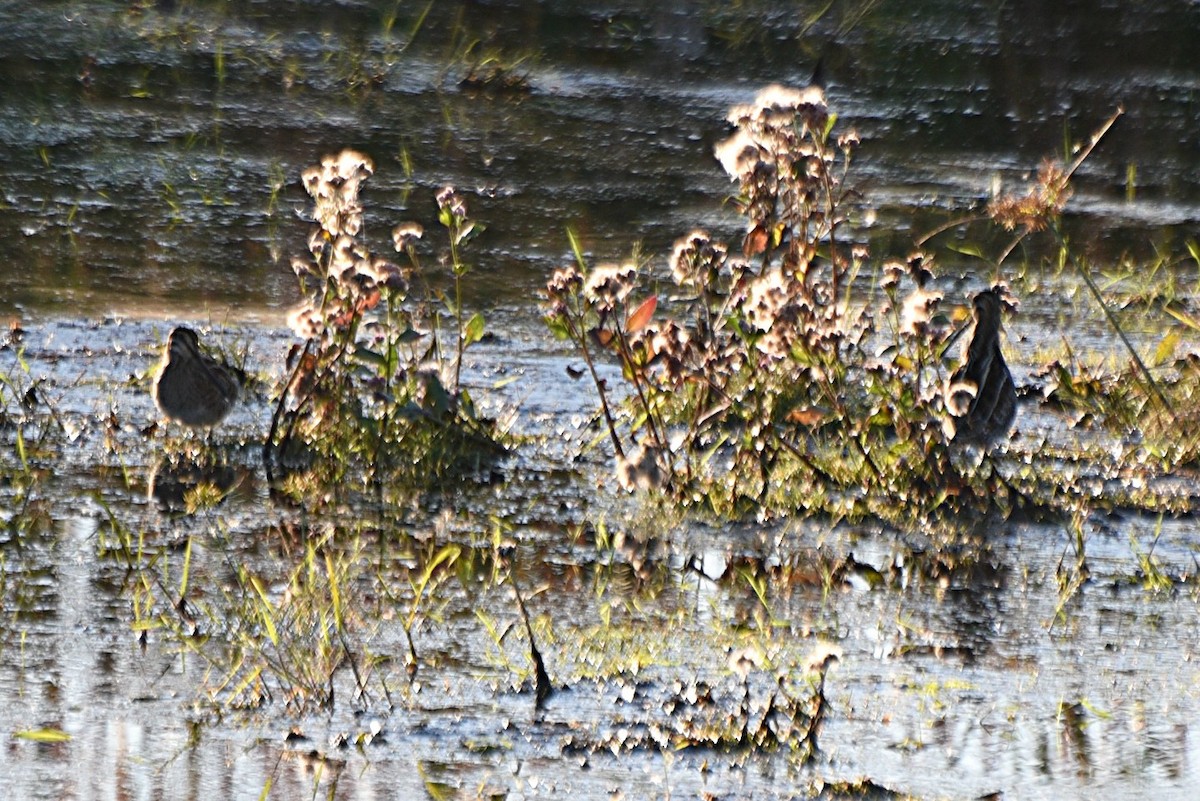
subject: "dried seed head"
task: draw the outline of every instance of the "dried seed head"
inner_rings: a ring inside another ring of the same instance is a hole
[[[547,284],[547,293],[553,299],[570,297],[582,289],[583,285],[583,277],[575,265],[556,269]]]
[[[423,226],[415,222],[409,222],[397,225],[392,232],[392,236],[395,250],[399,252],[405,251],[410,247],[415,245],[417,240],[421,239],[423,235]]]
[[[906,271],[906,264],[895,260],[890,260],[883,265],[882,270],[882,277],[880,281],[880,288],[885,291],[889,292],[897,288]]]
[[[966,417],[972,403],[978,394],[978,385],[970,379],[948,382],[944,394],[944,403],[950,414],[956,417]]]
[[[724,244],[712,241],[709,234],[702,230],[695,230],[675,242],[670,262],[672,277],[676,284],[682,286],[689,285],[699,289],[704,289],[715,281],[727,258],[727,249]]]
[[[467,210],[464,199],[458,194],[453,186],[448,185],[441,188],[436,195],[436,201],[440,210],[449,210],[452,215],[460,219],[465,219],[467,216]]]
[[[300,339],[312,339],[317,337],[322,329],[320,314],[311,301],[306,300],[288,312],[287,321],[289,327]]]
[[[760,165],[764,164],[769,153],[752,133],[744,129],[739,129],[729,138],[717,144],[714,148],[714,155],[732,180],[748,181],[752,179]]]
[[[400,293],[407,292],[408,284],[404,270],[394,263],[379,257],[373,257],[362,260],[357,266],[359,273],[375,285]]]
[[[925,338],[930,332],[930,321],[937,307],[943,296],[941,292],[917,288],[904,299],[901,311],[900,326],[900,331],[902,335]]]
[[[1044,161],[1036,181],[1025,196],[1000,195],[988,204],[988,213],[991,218],[1007,230],[1014,230],[1019,227],[1029,231],[1040,231],[1061,214],[1062,210],[1072,194],[1068,173],[1059,165],[1051,161]]]
[[[626,299],[633,289],[637,274],[637,266],[631,262],[620,265],[609,264],[596,266],[588,276],[584,285],[584,291],[587,298],[601,310],[610,310]]]

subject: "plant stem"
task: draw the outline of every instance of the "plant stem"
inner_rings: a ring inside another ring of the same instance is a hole
[[[604,383],[596,371],[593,358],[587,345],[586,335],[570,316],[566,314],[564,319],[568,327],[570,336],[579,346],[590,374],[597,389],[606,423],[617,457],[624,459],[625,454],[616,430],[616,424],[611,412],[604,389]]]
[[[1134,363],[1146,382],[1146,387],[1166,412],[1176,419],[1174,411],[1164,394],[1106,302],[1087,269],[1068,246],[1056,220],[1051,225],[1051,229],[1063,251],[1083,280],[1103,312],[1110,325],[1118,335],[1130,354]]]
[[[457,220],[450,230],[450,243],[455,296],[456,346],[456,353],[453,392],[455,400],[459,397],[461,369],[464,350],[463,317],[461,285],[462,266],[457,246],[458,226]]]

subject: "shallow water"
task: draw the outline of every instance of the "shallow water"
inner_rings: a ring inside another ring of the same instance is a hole
[[[823,16],[805,35],[792,4],[703,5],[684,11],[629,1],[581,12],[572,3],[436,3],[410,44],[406,35],[421,9],[402,3],[390,35],[382,21],[392,6],[255,4],[241,13],[219,4],[0,3],[0,165],[0,233],[10,252],[0,276],[0,309],[26,328],[24,358],[65,429],[49,452],[30,456],[42,474],[29,506],[18,507],[19,487],[0,486],[0,518],[33,522],[3,533],[0,734],[59,728],[73,739],[47,744],[14,737],[0,754],[0,794],[7,798],[93,798],[280,797],[807,797],[819,781],[865,781],[923,798],[1194,797],[1197,791],[1197,538],[1192,518],[1155,520],[1133,514],[1084,520],[1090,580],[1059,609],[1074,552],[1069,524],[981,520],[954,550],[933,547],[930,533],[788,521],[712,528],[613,494],[604,453],[571,456],[597,432],[582,425],[595,405],[589,387],[563,378],[570,357],[537,326],[536,293],[551,269],[570,257],[564,228],[573,226],[595,259],[620,259],[639,238],[653,254],[698,224],[733,234],[738,221],[719,204],[729,187],[710,155],[726,110],[768,82],[805,83],[824,50],[831,107],[865,136],[858,173],[879,221],[868,232],[877,255],[906,253],[912,236],[986,199],[995,177],[1014,182],[1125,103],[1126,113],[1080,173],[1067,224],[1093,257],[1180,251],[1200,220],[1200,153],[1195,114],[1200,6],[1178,3],[1156,9],[1048,10],[1040,4],[864,6]],[[365,506],[317,520],[271,496],[254,451],[270,417],[266,396],[251,396],[219,431],[239,484],[217,509],[185,516],[147,496],[160,454],[180,444],[155,431],[146,375],[175,320],[215,327],[214,341],[249,344],[250,365],[270,374],[291,342],[280,317],[297,296],[287,257],[304,246],[300,169],[345,144],[377,159],[366,197],[380,236],[404,218],[433,224],[433,190],[452,181],[488,228],[477,247],[473,304],[486,308],[496,337],[476,349],[468,381],[495,411],[518,409],[518,431],[564,438],[517,449],[488,480],[415,496],[386,514]],[[231,707],[244,672],[225,685],[237,632],[221,628],[246,601],[238,570],[252,571],[277,598],[316,540],[345,560],[355,622],[350,650],[382,656],[362,698],[343,667],[331,710],[293,709],[283,693],[249,712]],[[830,709],[813,765],[788,752],[658,748],[654,739],[692,715],[731,713],[747,702],[760,714],[781,672],[794,692],[820,642],[843,649],[826,682]],[[1047,280],[1009,328],[1018,379],[1029,380],[1034,348],[1056,346],[1062,331],[1079,350],[1110,349],[1111,336],[1070,280]],[[455,52],[473,36],[524,62],[528,93],[468,93]],[[536,712],[528,654],[511,587],[492,579],[514,565],[557,693]],[[445,546],[460,546],[459,559],[424,600],[413,634],[421,666],[410,684],[403,627],[421,572]],[[186,558],[196,635],[185,639],[154,623],[180,584]],[[966,257],[941,264],[948,296],[991,279]],[[1019,426],[1031,436],[1073,436],[1062,420],[1027,409]],[[1172,586],[1159,592],[1141,587],[1138,554],[1152,552]],[[731,651],[761,648],[765,664],[743,679],[728,667]],[[27,382],[11,347],[0,352],[0,373]],[[0,459],[14,463],[14,429],[4,427]],[[696,682],[711,686],[712,705],[692,701]],[[1128,164],[1138,168],[1132,201],[1125,190]],[[764,578],[765,606],[750,581]]]
[[[831,107],[864,137],[857,178],[883,223],[874,234],[883,252],[904,253],[910,224],[921,232],[989,196],[995,178],[1013,186],[1045,157],[1061,154],[1064,140],[1079,144],[1121,104],[1127,112],[1080,172],[1069,225],[1103,256],[1131,244],[1179,248],[1200,218],[1200,144],[1193,121],[1197,82],[1191,36],[1200,26],[1194,4],[1170,3],[1153,10],[1047,11],[1038,3],[1005,3],[1000,9],[933,3],[868,9],[861,20],[831,12],[803,36],[791,6],[761,2],[736,12],[705,6],[698,14],[663,9],[655,3],[624,2],[583,13],[570,4],[436,3],[413,40],[405,36],[420,14],[403,3],[389,35],[378,6],[300,7],[281,15],[265,2],[240,15],[223,4],[164,3],[135,14],[126,3],[0,3],[0,75],[13,88],[0,109],[0,152],[6,165],[0,231],[18,268],[0,271],[0,303],[9,310],[110,311],[185,305],[221,321],[230,307],[283,308],[295,298],[287,260],[305,233],[298,173],[323,153],[351,145],[372,154],[378,165],[367,199],[383,240],[392,224],[410,218],[432,223],[434,188],[452,182],[467,194],[474,216],[490,227],[480,244],[481,296],[525,305],[551,269],[568,255],[564,227],[573,226],[596,258],[620,259],[638,239],[654,254],[696,225],[735,230],[737,222],[719,203],[730,187],[710,156],[727,110],[769,82],[804,84],[823,54]],[[461,89],[463,43],[479,39],[478,49],[519,62],[528,92],[488,94]],[[1135,202],[1126,202],[1129,166],[1136,168]],[[943,266],[949,275],[978,269],[966,261]],[[412,161],[411,179],[398,161],[404,153]]]

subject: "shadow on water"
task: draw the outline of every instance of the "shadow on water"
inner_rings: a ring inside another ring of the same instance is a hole
[[[617,493],[606,457],[595,448],[590,390],[567,376],[573,361],[536,326],[535,292],[568,255],[567,224],[599,259],[623,257],[636,239],[655,255],[696,225],[732,232],[739,222],[719,205],[730,188],[710,158],[727,109],[767,82],[804,83],[824,52],[831,104],[864,135],[862,179],[878,214],[876,249],[905,251],[912,234],[985,201],[995,176],[1008,183],[1125,103],[1126,116],[1080,177],[1070,230],[1100,257],[1133,248],[1178,248],[1200,220],[1200,149],[1194,124],[1196,4],[1090,12],[1040,5],[860,4],[807,19],[791,3],[699,4],[697,9],[626,1],[593,12],[571,4],[293,4],[0,2],[0,74],[11,89],[0,108],[0,232],[10,255],[0,274],[0,311],[22,318],[25,349],[0,349],[5,414],[0,417],[0,642],[1,730],[0,783],[4,797],[355,797],[702,796],[779,798],[900,792],[922,797],[1192,797],[1197,786],[1196,537],[1189,519],[975,520],[948,545],[935,533],[805,521],[708,525]],[[390,487],[385,499],[332,500],[319,514],[268,488],[256,455],[271,416],[267,397],[252,392],[216,434],[216,465],[189,456],[198,444],[165,427],[154,431],[147,372],[177,317],[216,325],[260,366],[281,365],[290,344],[281,313],[296,300],[288,258],[307,238],[299,169],[344,144],[373,153],[381,167],[369,193],[379,237],[401,218],[436,225],[430,189],[454,182],[489,228],[479,240],[477,295],[497,336],[477,349],[467,383],[497,410],[520,409],[521,444],[488,475],[418,493]],[[1011,337],[1042,342],[1069,324],[1070,302],[1050,294],[1027,300]],[[529,634],[545,659],[555,691],[537,710]],[[819,751],[802,747],[813,720],[820,719]],[[513,592],[514,578],[530,616],[527,630]],[[974,261],[944,267],[973,280]],[[496,91],[485,76],[519,76]]]

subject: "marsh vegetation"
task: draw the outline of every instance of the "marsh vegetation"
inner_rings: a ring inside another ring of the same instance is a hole
[[[0,794],[33,798],[114,792],[135,797],[611,797],[1049,797],[1194,792],[1196,559],[1198,334],[1195,155],[1172,147],[1195,132],[1171,81],[1195,8],[1053,21],[1082,52],[1071,65],[1108,88],[1089,41],[1156,40],[1143,95],[1096,91],[1066,113],[1045,94],[1077,85],[1034,47],[1046,9],[961,9],[986,36],[960,38],[936,4],[914,28],[872,3],[799,15],[774,3],[708,6],[694,13],[631,2],[602,15],[554,5],[483,17],[456,3],[290,9],[183,3],[64,4],[30,11],[0,35],[5,73],[41,78],[0,110],[0,144],[13,166],[0,218],[16,266],[0,274],[10,326],[0,339],[0,682],[7,689]],[[241,376],[238,404],[210,434],[159,420],[150,393],[160,352],[178,322],[195,327],[207,355]],[[980,292],[1019,397],[1015,423],[970,437],[967,411],[988,383],[963,363]],[[1013,63],[1044,78],[1019,91],[1008,83]]]

